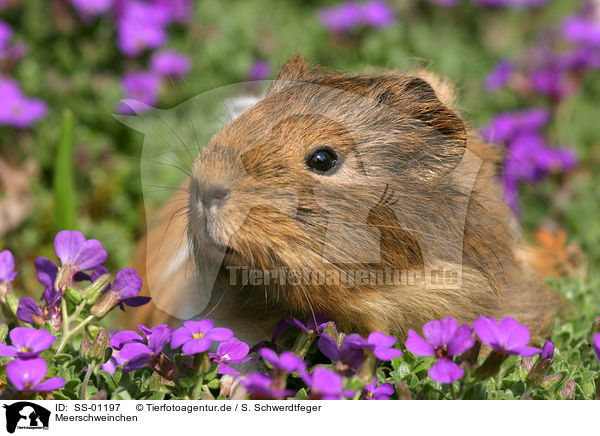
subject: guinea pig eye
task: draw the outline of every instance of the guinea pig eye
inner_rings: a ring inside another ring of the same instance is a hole
[[[319,174],[331,173],[337,167],[338,163],[338,157],[334,150],[327,148],[319,148],[310,154],[306,162],[309,169]]]

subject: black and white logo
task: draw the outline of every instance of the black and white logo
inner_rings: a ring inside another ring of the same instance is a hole
[[[8,405],[4,405],[6,417],[6,428],[9,433],[14,433],[16,429],[48,429],[51,412],[45,408],[37,404],[30,402],[22,401]]]

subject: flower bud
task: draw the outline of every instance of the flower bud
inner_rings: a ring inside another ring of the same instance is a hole
[[[90,311],[92,315],[99,319],[103,318],[103,317],[119,303],[120,298],[118,294],[110,290],[102,295],[95,304],[91,307]]]
[[[223,396],[228,397],[231,395],[233,385],[236,380],[232,375],[224,374],[226,375],[223,375],[220,381],[220,391],[219,396]]]
[[[110,274],[104,274],[96,279],[96,280],[83,290],[83,295],[86,299],[88,305],[92,305],[96,303],[110,282],[111,278]]]
[[[377,359],[372,351],[368,350],[365,354],[365,358],[357,370],[356,375],[361,382],[363,387],[369,384],[373,381],[374,374],[376,376]]]
[[[542,384],[545,376],[553,361],[554,353],[554,344],[550,341],[546,341],[544,345],[540,354],[539,360],[534,364],[527,375],[526,379],[530,382],[538,386]],[[525,360],[525,356],[523,359]]]
[[[329,321],[326,325],[323,330],[323,333],[325,333],[335,340],[339,347],[343,339],[343,335],[339,333],[335,324],[333,321]]]
[[[55,289],[60,291],[64,291],[68,287],[73,285],[73,282],[71,270],[71,265],[66,265],[61,267],[60,267],[55,280],[54,285]]]
[[[89,354],[90,359],[100,362],[105,363],[109,359],[111,354],[106,353],[107,349],[111,351],[109,348],[109,344],[110,338],[108,333],[105,329],[101,328],[98,332],[93,341],[91,347]]]
[[[9,329],[6,323],[1,323],[0,326],[0,342],[5,342]]]
[[[560,397],[564,399],[574,399],[575,390],[576,386],[574,381],[572,380],[567,380],[563,386],[563,387],[559,393]],[[559,377],[560,377],[559,373],[554,375]],[[550,377],[552,376],[547,376]]]
[[[540,355],[540,359],[542,360],[546,360],[548,359],[552,361],[554,356],[554,345],[551,341],[547,340],[544,344]]]
[[[552,363],[552,359],[539,359],[534,365],[527,375],[526,379],[531,383],[535,384],[537,386],[541,385],[544,381],[545,376],[549,368]]]
[[[12,316],[16,318],[16,313],[18,309],[19,303],[19,299],[12,293],[7,293],[5,296],[6,304]]]
[[[593,341],[594,334],[599,333],[600,333],[600,316],[594,319],[589,333],[588,336],[588,342],[593,345],[594,343],[594,339]]]
[[[83,340],[80,345],[79,351],[80,357],[84,362],[91,362],[90,354],[91,346],[90,342],[87,340]]]
[[[404,383],[404,382],[400,381],[396,383],[396,391],[398,394],[400,400],[411,400],[411,395],[409,387]]]
[[[70,286],[65,289],[64,293],[68,300],[74,304],[77,305],[82,302],[82,296],[80,291]]]

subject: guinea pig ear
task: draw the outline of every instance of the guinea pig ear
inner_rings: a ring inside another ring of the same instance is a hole
[[[291,82],[301,81],[308,71],[309,67],[300,54],[296,52],[280,69],[275,77],[274,82],[269,92],[275,91],[279,91],[290,86]]]
[[[421,121],[430,126],[436,131],[457,142],[458,145],[466,147],[467,139],[467,133],[465,125],[459,115],[445,105],[439,100],[433,87],[426,81],[419,77],[410,77],[399,84],[399,90],[401,110],[413,118]]]

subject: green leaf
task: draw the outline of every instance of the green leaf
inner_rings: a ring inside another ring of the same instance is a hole
[[[98,371],[99,374],[104,380],[107,384],[110,390],[114,391],[117,390],[117,385],[112,375],[106,371],[102,369]],[[116,370],[115,373],[116,375]]]

